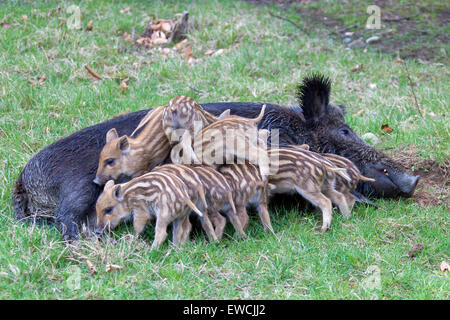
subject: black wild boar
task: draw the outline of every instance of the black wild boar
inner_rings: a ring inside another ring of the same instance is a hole
[[[83,129],[57,141],[40,151],[28,162],[16,181],[13,199],[15,218],[21,220],[36,214],[49,216],[60,226],[64,239],[76,239],[82,223],[88,221],[90,226],[95,226],[95,203],[101,190],[93,181],[96,173],[100,152],[105,144],[107,131],[115,127],[119,135],[130,135],[143,117],[147,114],[148,110],[141,110]],[[280,129],[280,144],[308,144],[312,151],[332,153],[347,157],[356,164],[364,176],[376,179],[376,182],[366,182],[358,184],[358,190],[365,195],[380,197],[412,196],[418,181],[418,177],[411,176],[403,168],[381,152],[373,148],[356,135],[346,123],[344,117],[343,106],[336,106],[329,103],[330,83],[328,79],[320,75],[313,75],[305,78],[298,88],[299,107],[288,108],[268,103],[255,103],[243,102],[202,104],[205,110],[217,116],[227,109],[231,109],[231,114],[252,118],[257,117],[263,105],[266,104],[266,111],[263,118],[258,124],[259,128]]]

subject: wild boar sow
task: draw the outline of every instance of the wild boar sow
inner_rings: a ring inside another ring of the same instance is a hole
[[[345,121],[343,107],[329,103],[329,99],[331,86],[329,80],[321,75],[313,75],[305,78],[298,87],[299,106],[290,108],[268,103],[238,102],[211,103],[201,105],[205,110],[217,116],[230,108],[231,114],[249,118],[257,118],[264,103],[266,107],[263,119],[258,123],[259,129],[279,129],[280,145],[297,144],[308,144],[312,151],[337,154],[352,160],[364,176],[374,178],[375,182],[359,182],[357,190],[368,196],[383,197],[412,196],[419,178],[407,173],[404,168],[382,153],[366,143],[352,131]],[[15,217],[21,220],[31,216],[38,215],[49,217],[59,225],[65,239],[76,239],[82,223],[88,221],[90,226],[95,226],[95,203],[102,188],[93,183],[96,174],[100,153],[106,142],[106,134],[110,129],[115,128],[119,136],[130,135],[149,110],[140,110],[78,131],[51,144],[36,154],[26,165],[20,174],[16,182],[13,198]]]

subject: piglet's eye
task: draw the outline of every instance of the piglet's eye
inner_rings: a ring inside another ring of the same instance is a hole
[[[115,160],[116,159],[110,158],[105,161],[105,165],[109,165],[110,166],[114,164]]]
[[[113,210],[113,207],[109,207],[105,209],[104,212],[105,215],[111,214]]]

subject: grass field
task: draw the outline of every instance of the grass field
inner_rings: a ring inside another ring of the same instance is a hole
[[[440,263],[450,259],[450,215],[445,203],[421,208],[413,199],[376,200],[377,207],[357,206],[348,222],[336,213],[330,231],[322,236],[313,229],[322,222],[314,213],[290,208],[270,212],[276,237],[265,233],[253,214],[246,240],[237,240],[229,226],[224,241],[209,244],[202,233],[193,233],[190,244],[178,250],[165,243],[160,251],[149,251],[148,243],[154,238],[151,226],[138,241],[131,238],[131,227],[120,227],[112,237],[116,242],[81,241],[78,247],[66,245],[54,227],[32,227],[15,221],[11,201],[13,185],[21,170],[36,152],[59,138],[122,113],[165,104],[175,95],[189,95],[201,103],[221,101],[264,101],[289,105],[295,105],[294,86],[308,72],[321,71],[333,80],[332,101],[348,106],[346,119],[358,134],[374,133],[381,141],[378,147],[394,155],[415,145],[418,161],[429,160],[444,165],[449,158],[449,71],[446,56],[439,62],[421,63],[414,59],[404,60],[415,84],[414,88],[423,117],[418,114],[404,65],[397,63],[395,55],[373,50],[346,50],[341,43],[328,37],[320,24],[306,33],[288,21],[274,17],[271,13],[287,17],[301,27],[307,25],[293,8],[285,11],[275,6],[258,6],[238,1],[150,1],[121,1],[112,3],[105,1],[72,1],[81,11],[81,29],[69,29],[70,14],[65,10],[73,3],[56,1],[36,2],[9,1],[0,5],[0,299],[118,299],[122,298],[169,299],[450,299],[449,272],[440,271]],[[141,34],[151,19],[172,17],[188,9],[193,26],[188,37],[194,59],[194,63],[186,63],[185,55],[172,50],[167,54],[136,47],[122,38],[123,32]],[[424,249],[412,258],[406,255],[415,243],[420,243]],[[85,71],[84,64],[103,75],[103,80],[97,80]],[[366,14],[360,0],[361,14],[352,12],[349,24]],[[84,259],[89,259],[98,269],[97,275],[92,275]],[[382,134],[381,124],[387,124],[395,130],[390,134]],[[123,269],[105,272],[106,264],[120,265]],[[342,18],[341,6],[326,6]],[[224,49],[222,54],[208,55],[208,50]],[[120,90],[119,84],[126,79],[128,90]],[[85,30],[89,20],[93,20],[92,32]],[[352,68],[363,63],[363,69],[353,73]],[[304,6],[327,5],[326,0]],[[440,52],[441,56],[450,49],[447,43]],[[44,73],[47,78],[38,84]]]

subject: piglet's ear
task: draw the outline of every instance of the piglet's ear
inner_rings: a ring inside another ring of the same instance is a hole
[[[220,120],[225,118],[229,116],[230,116],[230,109],[228,109],[226,110],[220,114],[217,118],[217,120]]]
[[[121,191],[121,186],[122,185],[118,184],[114,186],[113,193],[112,193],[115,199],[116,198],[119,202],[123,200],[123,195]]]
[[[115,128],[113,128],[109,130],[106,135],[106,141],[107,143],[117,138],[118,138],[118,134]]]
[[[109,182],[108,180],[104,187],[104,189],[109,189],[113,187],[114,186],[114,182],[113,180],[109,180]]]
[[[129,141],[127,136],[122,136],[119,141],[118,144],[118,148],[124,153],[128,152],[130,148]]]

